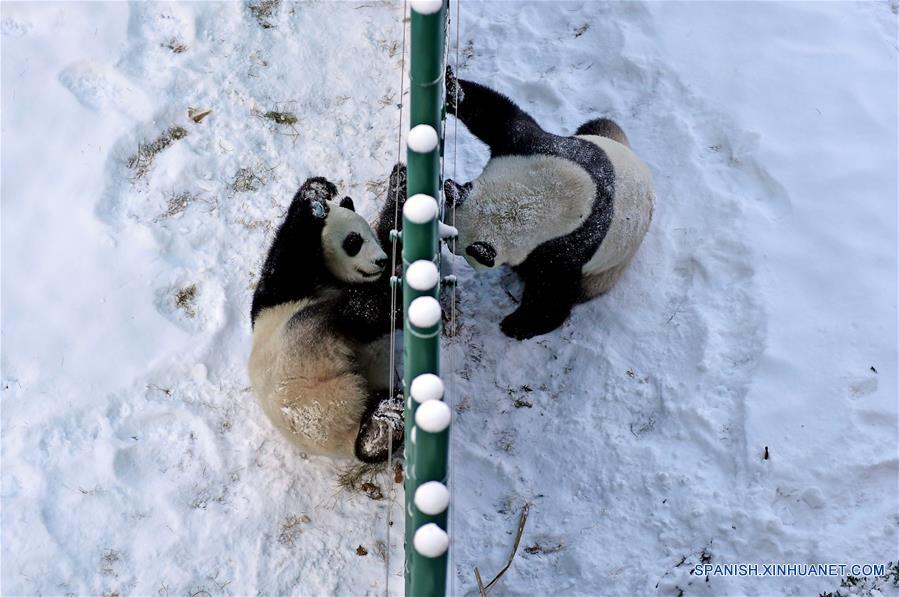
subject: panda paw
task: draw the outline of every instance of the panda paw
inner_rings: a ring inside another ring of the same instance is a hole
[[[455,74],[451,66],[447,64],[445,74],[446,97],[447,111],[452,114],[455,114],[457,108],[464,98],[464,93],[456,78]]]
[[[540,318],[534,318],[516,311],[504,319],[500,324],[501,331],[507,336],[519,340],[523,340],[551,332],[559,325]]]
[[[397,163],[393,168],[390,175],[388,187],[388,204],[395,202],[401,207],[404,203],[406,198],[407,176],[407,168],[405,164]]]
[[[331,182],[323,177],[314,177],[306,180],[302,185],[297,193],[297,197],[301,198],[306,201],[323,203],[334,198],[338,192],[337,187]]]
[[[379,463],[387,460],[389,451],[396,455],[403,442],[404,432],[404,411],[403,396],[399,395],[392,398],[385,398],[378,404],[368,417],[363,420],[355,444],[355,454],[360,461],[368,463]]]

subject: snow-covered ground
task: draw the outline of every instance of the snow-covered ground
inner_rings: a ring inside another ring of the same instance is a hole
[[[897,5],[892,3],[461,3],[460,44],[449,52],[461,75],[506,91],[551,130],[568,133],[592,116],[611,115],[653,170],[659,196],[653,225],[634,265],[609,295],[577,308],[565,326],[550,335],[516,343],[497,329],[521,287],[510,273],[475,274],[459,260],[459,334],[445,342],[444,364],[455,414],[452,449],[452,594],[475,594],[474,565],[488,578],[504,564],[522,504],[532,504],[518,556],[496,594],[667,595],[813,594],[839,589],[839,577],[695,577],[689,572],[696,563],[884,563],[899,560],[899,432],[897,428]],[[387,508],[396,522],[390,534],[390,593],[402,593],[402,488],[384,473],[366,493],[338,488],[339,463],[301,455],[273,430],[247,388],[250,294],[270,235],[299,182],[315,174],[337,181],[367,216],[378,211],[381,183],[396,160],[403,5],[361,1],[292,4],[192,3],[2,3],[2,594],[384,594]],[[488,156],[482,146],[450,119],[446,172],[461,181],[476,176]],[[197,124],[188,117],[189,108],[212,111]]]

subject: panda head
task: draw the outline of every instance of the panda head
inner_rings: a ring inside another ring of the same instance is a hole
[[[333,276],[344,282],[351,283],[369,282],[377,279],[383,272],[388,260],[368,222],[354,211],[353,200],[347,196],[339,201],[327,201],[328,208],[322,233],[322,247],[326,266]]]
[[[477,197],[469,201],[472,184],[468,182],[464,187],[460,187],[453,193],[444,192],[448,206],[452,209],[454,225],[458,230],[458,236],[452,248],[455,254],[463,256],[475,270],[480,271],[496,268],[506,262],[504,251],[507,242],[502,242],[511,235],[502,222],[503,218],[495,206],[486,201],[479,201]]]
[[[336,279],[346,283],[361,283],[374,281],[380,277],[387,265],[388,257],[381,247],[372,228],[365,219],[355,212],[352,199],[348,196],[336,201],[337,188],[324,178],[314,178],[306,181],[298,194],[307,205],[313,218],[321,222],[321,247],[325,266]]]

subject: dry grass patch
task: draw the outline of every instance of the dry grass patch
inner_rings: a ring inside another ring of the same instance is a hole
[[[236,192],[255,192],[268,183],[270,173],[274,171],[276,167],[266,168],[258,166],[254,167],[242,167],[236,172],[231,185],[232,190]]]
[[[303,531],[304,526],[311,522],[310,517],[302,513],[298,515],[287,515],[281,525],[278,538],[278,542],[282,545],[289,547],[293,547],[296,543]]]
[[[197,312],[195,303],[198,289],[196,284],[192,284],[177,291],[175,298],[176,307],[182,310],[188,317],[193,318],[196,316]]]
[[[150,170],[157,155],[175,142],[187,136],[187,130],[179,126],[175,126],[168,129],[161,135],[152,142],[145,144],[139,144],[137,152],[128,160],[128,167],[134,170],[136,178],[140,178],[146,175]]]
[[[258,23],[264,29],[270,29],[276,27],[272,22],[276,17],[281,4],[281,0],[257,0],[259,1],[247,3],[247,8]]]

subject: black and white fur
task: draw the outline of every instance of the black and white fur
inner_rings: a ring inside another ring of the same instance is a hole
[[[649,226],[655,199],[651,175],[646,165],[633,152],[623,131],[609,119],[591,120],[580,127],[574,136],[559,136],[543,130],[534,119],[505,96],[477,83],[455,79],[450,69],[447,73],[447,111],[461,120],[472,133],[490,147],[491,158],[479,178],[462,186],[448,179],[444,186],[448,204],[455,204],[455,225],[460,232],[456,247],[477,270],[508,264],[520,275],[525,285],[520,306],[501,322],[502,331],[520,340],[553,331],[565,321],[574,305],[610,290],[633,258]]]
[[[374,229],[356,212],[349,196],[337,201],[337,187],[322,177],[308,179],[296,194],[269,250],[252,302],[253,345],[249,363],[250,383],[266,414],[283,433],[306,452],[337,457],[355,457],[367,463],[386,460],[389,448],[396,450],[403,441],[402,399],[388,396],[389,372],[387,368],[390,324],[399,314],[391,312],[388,257],[383,248],[389,246],[389,234],[405,196],[405,168],[397,166],[391,176],[389,196]],[[388,446],[388,427],[392,429],[393,446]]]

